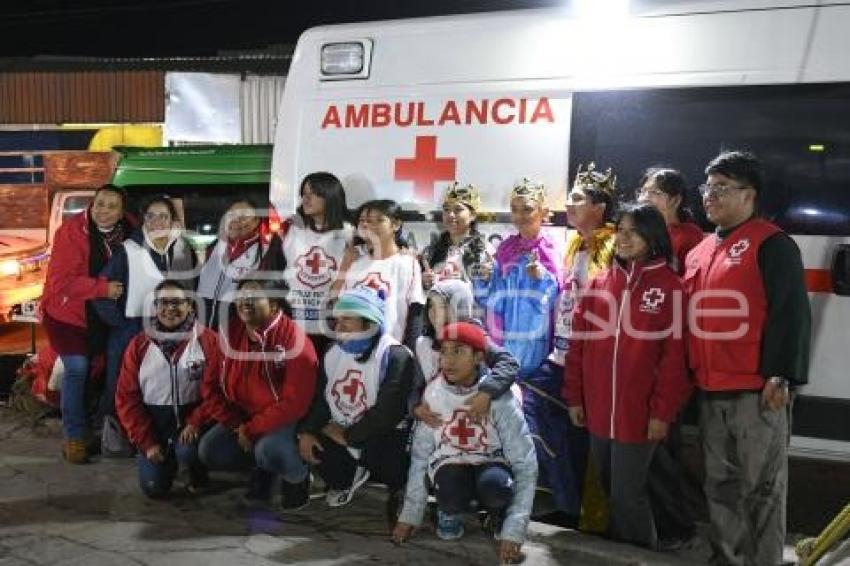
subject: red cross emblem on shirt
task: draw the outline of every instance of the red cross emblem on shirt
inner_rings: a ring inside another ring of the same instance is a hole
[[[416,136],[415,143],[415,153],[413,158],[399,158],[395,159],[394,179],[400,181],[414,181],[414,195],[417,200],[429,202],[434,202],[434,183],[439,180],[452,181],[456,176],[456,158],[438,158],[436,149],[437,143],[437,136]]]
[[[314,289],[326,285],[332,280],[333,274],[337,268],[337,263],[335,259],[327,254],[324,249],[318,246],[312,246],[307,252],[296,259],[297,277],[300,282],[309,287]]]
[[[648,309],[656,311],[665,298],[665,293],[659,288],[651,288],[642,294],[642,305]]]
[[[335,381],[331,387],[331,400],[336,408],[344,415],[349,422],[354,422],[367,410],[367,394],[365,384],[362,378],[362,372],[358,370],[349,369],[343,377]]]
[[[354,287],[363,286],[368,287],[378,292],[383,291],[385,299],[390,296],[391,288],[390,283],[385,280],[380,272],[370,272],[359,282]]]
[[[749,239],[745,238],[740,240],[734,244],[729,248],[729,256],[733,258],[737,258],[743,254],[749,247],[750,243]]]
[[[442,436],[443,441],[462,451],[482,450],[486,448],[487,444],[487,435],[485,427],[471,419],[465,409],[456,409],[453,413],[449,423],[444,427]]]

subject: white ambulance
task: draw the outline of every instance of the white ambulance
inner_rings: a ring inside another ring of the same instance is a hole
[[[643,169],[657,163],[682,169],[694,188],[704,180],[703,167],[722,149],[741,148],[755,151],[765,162],[768,188],[763,196],[762,211],[793,235],[803,252],[814,317],[814,335],[809,385],[802,389],[795,407],[792,446],[794,454],[850,460],[850,197],[850,3],[833,1],[724,0],[653,3],[621,13],[597,0],[572,4],[597,9],[595,14],[564,8],[330,26],[310,29],[299,38],[287,80],[274,149],[271,199],[280,215],[292,214],[297,204],[299,182],[307,173],[327,169],[342,178],[352,207],[374,197],[399,200],[416,222],[408,222],[420,247],[427,243],[445,186],[455,178],[482,188],[484,209],[495,214],[497,224],[483,227],[496,241],[508,232],[508,196],[513,183],[525,176],[544,182],[560,225],[567,186],[578,164],[594,161],[602,168],[614,167],[624,196],[631,197]]]

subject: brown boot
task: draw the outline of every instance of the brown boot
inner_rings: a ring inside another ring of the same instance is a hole
[[[84,464],[89,463],[89,460],[86,443],[83,439],[66,439],[63,444],[63,456],[69,463],[76,464]]]

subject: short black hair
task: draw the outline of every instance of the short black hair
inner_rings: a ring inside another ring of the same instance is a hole
[[[680,202],[676,211],[679,222],[693,221],[693,215],[687,204],[688,199],[687,190],[687,183],[684,176],[679,170],[665,167],[655,166],[647,169],[642,176],[639,182],[639,187],[643,187],[648,181],[652,181],[656,188],[670,197],[680,197]]]
[[[670,265],[673,255],[672,245],[663,215],[652,205],[648,203],[628,203],[621,206],[615,224],[618,228],[624,217],[628,216],[633,220],[637,233],[646,243],[649,250],[647,260],[662,258]]]
[[[299,194],[303,195],[304,188],[309,184],[311,192],[325,201],[325,219],[323,230],[328,231],[342,229],[349,218],[349,211],[347,207],[346,196],[344,189],[339,179],[334,175],[328,172],[316,172],[306,175],[301,183]],[[297,211],[308,228],[317,230],[312,217],[305,216],[302,206],[298,206]]]
[[[155,293],[167,288],[176,289],[185,292],[189,291],[188,290],[183,282],[175,279],[165,279],[155,286],[154,292]]]
[[[753,188],[760,195],[763,185],[763,172],[760,160],[753,153],[735,150],[722,152],[709,163],[705,170],[706,175],[718,174],[723,175]]]

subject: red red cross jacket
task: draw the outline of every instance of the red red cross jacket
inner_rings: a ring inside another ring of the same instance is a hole
[[[230,320],[227,332],[221,371],[212,379],[205,381],[202,388],[205,410],[213,419],[233,429],[243,424],[249,437],[253,440],[281,427],[296,422],[306,415],[314,395],[317,376],[317,356],[312,343],[302,329],[282,313],[278,313],[266,326],[255,333],[251,340],[244,323],[237,319]]]
[[[647,442],[648,419],[655,418],[669,423],[674,420],[690,394],[691,388],[686,372],[683,315],[677,315],[684,303],[682,282],[662,259],[640,265],[633,263],[624,265],[616,260],[614,266],[593,279],[583,294],[574,313],[562,394],[569,406],[584,406],[588,431],[597,436],[630,443]]]
[[[201,401],[201,385],[203,381],[215,379],[221,364],[221,358],[217,334],[196,322],[190,334],[168,360],[145,332],[138,333],[126,348],[116,388],[116,412],[131,442],[143,452],[165,440],[157,437],[154,418],[178,410],[182,424],[192,424],[199,430],[208,420]]]

